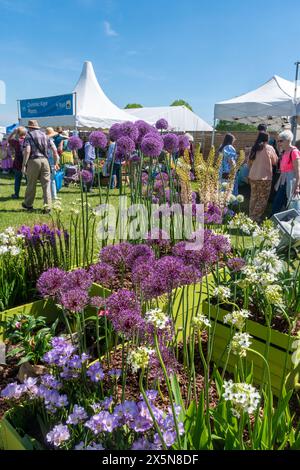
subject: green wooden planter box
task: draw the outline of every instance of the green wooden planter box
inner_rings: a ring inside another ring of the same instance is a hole
[[[269,352],[267,357],[268,328],[258,323],[251,320],[247,320],[245,330],[252,336],[252,340],[251,348],[264,356],[267,360],[270,368],[272,389],[274,394],[278,396],[281,392],[282,384],[286,383],[287,388],[294,388],[297,372],[294,368],[291,359],[292,352],[291,345],[293,341],[293,337],[290,338],[288,335],[275,330],[271,330]],[[230,326],[223,323],[223,318],[229,312],[221,308],[218,311],[216,306],[210,305],[210,317],[213,322],[212,329],[216,326],[212,355],[212,358],[217,366],[223,366],[227,357],[227,349],[230,339]],[[260,385],[262,382],[267,380],[265,363],[259,356],[250,352],[247,355],[247,363],[253,364],[253,376],[254,382]],[[229,372],[233,372],[238,359],[234,354],[230,354],[227,369]],[[209,307],[207,301],[203,301],[203,313],[208,315]]]
[[[22,438],[6,417],[5,414],[0,423],[0,450],[33,450],[37,448],[34,444],[35,441],[33,439],[26,435]]]

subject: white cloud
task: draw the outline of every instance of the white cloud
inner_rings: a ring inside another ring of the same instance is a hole
[[[112,27],[109,21],[104,21],[104,30],[106,35],[111,37],[115,37],[119,35],[118,34]]]

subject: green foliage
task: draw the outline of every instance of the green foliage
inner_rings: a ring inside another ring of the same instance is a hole
[[[45,317],[35,317],[31,315],[23,315],[21,314],[10,317],[6,320],[0,322],[0,326],[3,330],[3,337],[9,344],[17,346],[8,353],[7,357],[12,357],[17,354],[22,356],[19,362],[19,365],[25,362],[30,362],[34,364],[39,363],[44,355],[50,348],[50,340],[54,335],[57,324],[56,322],[49,328],[47,326]]]
[[[138,108],[142,108],[144,107],[140,104],[136,103],[130,103],[126,105],[124,109],[133,109]]]
[[[216,128],[217,131],[223,131],[230,132],[235,131],[256,132],[257,132],[257,127],[253,125],[241,123],[240,122],[232,121],[220,120],[217,125]]]
[[[189,103],[182,99],[178,99],[176,100],[172,103],[171,104],[170,106],[184,106],[192,111],[193,111],[192,107]]]

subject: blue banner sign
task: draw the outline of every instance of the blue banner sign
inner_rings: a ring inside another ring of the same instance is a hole
[[[20,108],[21,118],[34,118],[56,116],[67,116],[74,115],[73,94],[64,95],[58,96],[41,98],[25,100],[20,100]]]

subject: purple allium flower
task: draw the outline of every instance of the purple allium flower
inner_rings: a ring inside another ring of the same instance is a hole
[[[120,136],[123,137],[127,137],[131,139],[134,143],[137,141],[139,135],[139,131],[136,125],[135,126],[132,122],[128,121],[129,122],[125,122],[120,125]]]
[[[158,120],[155,125],[156,129],[161,130],[167,130],[169,125],[167,120],[163,118],[162,118]]]
[[[82,148],[83,146],[83,142],[78,136],[74,135],[75,136],[71,136],[68,141],[68,148],[71,150],[77,150]]]
[[[134,292],[130,291],[126,289],[120,289],[113,293],[107,300],[107,307],[109,311],[109,318],[116,317],[120,315],[122,311],[129,310],[133,310],[140,311],[140,305]]]
[[[227,237],[223,235],[215,234],[211,237],[210,241],[212,245],[216,250],[218,254],[227,254],[231,252],[231,243],[228,237]]]
[[[117,143],[117,151],[120,155],[125,156],[131,154],[135,149],[135,143],[130,137],[126,136],[121,136],[123,137],[118,138]]]
[[[105,303],[105,299],[99,296],[92,296],[90,300],[90,305],[97,308],[101,308],[103,307]]]
[[[179,150],[184,150],[190,147],[190,145],[188,137],[185,135],[180,135],[178,139]]]
[[[50,268],[41,275],[37,282],[37,288],[41,295],[45,297],[49,296],[54,298],[59,292],[67,274],[62,270],[58,268]]]
[[[130,162],[137,163],[138,163],[142,160],[141,159],[140,155],[136,152],[134,152],[130,157]]]
[[[158,157],[161,153],[163,149],[163,141],[161,137],[159,136],[154,135],[150,134],[151,135],[147,134],[143,139],[141,143],[141,149],[144,154],[145,155],[151,157]]]
[[[164,149],[168,152],[170,153],[177,152],[177,151],[179,147],[178,138],[176,134],[167,134],[163,136],[164,144]]]
[[[131,252],[128,256],[126,262],[127,266],[131,269],[134,265],[143,259],[143,263],[145,260],[149,260],[149,262],[153,261],[155,257],[155,255],[152,249],[148,245],[144,244],[140,244],[136,245],[133,245],[131,251]]]
[[[117,270],[124,271],[127,267],[127,259],[131,254],[133,245],[127,242],[123,242],[115,245],[110,245],[103,248],[100,252],[100,260],[105,263],[113,267]]]
[[[15,399],[19,399],[25,392],[25,387],[14,382],[7,385],[1,392],[1,397],[3,398],[10,399],[14,398]]]
[[[75,404],[72,412],[68,417],[66,422],[67,424],[76,425],[83,422],[88,419],[88,416],[84,408],[76,404]]]
[[[115,270],[111,265],[104,262],[100,262],[91,266],[90,265],[89,272],[92,277],[93,281],[93,282],[98,283],[102,285],[111,285],[116,279],[117,278]]]
[[[67,273],[63,284],[63,290],[66,291],[74,289],[89,290],[92,284],[93,280],[91,274],[84,269],[80,268],[79,268]]]
[[[213,204],[209,203],[206,211],[204,214],[204,222],[207,224],[222,224],[223,217],[222,214],[222,210],[217,206]]]
[[[81,178],[83,183],[86,184],[90,183],[92,181],[93,177],[91,171],[87,170],[81,170],[79,174],[79,175]]]
[[[121,135],[120,128],[121,128],[121,124],[116,123],[111,126],[109,133],[109,137],[111,141],[116,142]]]
[[[150,129],[151,126],[149,124],[142,120],[137,120],[134,125],[138,130],[138,137],[136,142],[140,145],[142,140],[145,135],[149,133]]]
[[[96,383],[103,380],[104,376],[104,373],[102,369],[101,365],[98,361],[94,363],[87,369],[87,375],[90,379],[91,381]]]
[[[88,304],[89,302],[89,297],[87,293],[83,290],[76,288],[77,289],[72,289],[68,291],[61,294],[60,299],[62,306],[67,310],[71,312],[79,312],[83,311]]]
[[[89,141],[93,147],[98,148],[105,149],[107,145],[107,136],[101,131],[95,131],[91,133],[89,137]]]
[[[242,268],[246,265],[246,261],[242,258],[235,257],[237,258],[232,258],[228,259],[227,264],[230,269],[234,272],[238,272],[242,270]]]
[[[145,324],[144,320],[141,316],[139,310],[135,309],[126,309],[120,311],[118,315],[113,315],[109,314],[109,318],[112,322],[115,331],[126,336],[128,338],[132,337],[137,331],[145,329]]]
[[[48,433],[46,437],[47,442],[54,445],[55,447],[59,447],[65,442],[69,440],[71,436],[69,430],[67,426],[61,424],[54,426],[53,430]]]
[[[153,262],[149,260],[137,263],[133,266],[132,273],[132,281],[134,285],[138,287],[144,279],[145,277],[145,273],[147,273],[146,275],[148,276],[150,272],[153,268]]]
[[[113,432],[113,430],[117,428],[119,425],[118,419],[113,415],[106,411],[102,411],[96,415],[93,416],[90,420],[85,423],[85,426],[91,430],[95,435],[97,435],[102,432]]]

